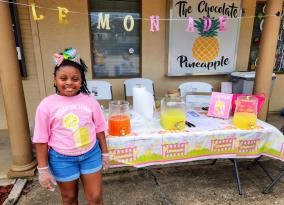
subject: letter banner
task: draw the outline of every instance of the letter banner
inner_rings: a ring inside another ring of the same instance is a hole
[[[239,32],[241,19],[241,0],[170,0],[170,6],[169,19],[179,19],[176,21],[170,21],[169,23],[168,70],[168,76],[204,75],[210,75],[227,74],[233,72],[236,68],[236,59],[239,36]],[[191,22],[193,18],[195,22]]]

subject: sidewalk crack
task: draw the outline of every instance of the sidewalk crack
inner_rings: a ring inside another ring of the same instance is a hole
[[[146,172],[148,172],[150,176],[152,176],[157,187],[159,191],[160,195],[165,203],[167,205],[173,205],[173,204],[165,192],[162,190],[161,185],[158,179],[158,177],[150,170],[146,169],[145,168]]]

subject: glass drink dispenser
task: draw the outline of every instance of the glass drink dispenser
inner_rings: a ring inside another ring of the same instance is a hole
[[[109,134],[113,136],[124,136],[130,133],[131,131],[130,120],[129,107],[129,103],[126,101],[113,101],[109,102],[109,117],[108,122],[109,130]]]
[[[160,123],[163,128],[169,130],[180,130],[184,128],[185,128],[186,114],[186,109],[185,98],[181,97],[164,97],[161,102],[161,106]]]
[[[237,127],[241,129],[245,129],[246,130],[251,129],[255,129],[256,128],[257,114],[257,108],[258,100],[256,97],[250,96],[239,96],[237,99],[236,103],[236,107],[233,118],[233,124]]]

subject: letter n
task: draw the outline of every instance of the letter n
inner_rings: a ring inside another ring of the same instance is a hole
[[[159,16],[150,16],[150,25],[151,23],[150,31],[152,32],[159,31],[160,30],[159,21]]]

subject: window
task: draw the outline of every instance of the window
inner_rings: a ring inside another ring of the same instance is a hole
[[[261,42],[260,42],[264,19],[266,3],[264,2],[259,2],[257,3],[256,12],[256,17],[254,23],[252,42],[250,56],[250,70],[254,70],[258,59],[259,50]],[[274,71],[276,73],[284,73],[284,17],[282,16],[279,34],[277,47],[275,60]]]
[[[96,78],[113,78],[136,77],[141,77],[140,64],[140,33],[141,28],[140,9],[140,0],[90,0],[90,10],[91,14],[90,18],[91,26],[92,46],[93,64],[93,76]],[[102,29],[98,29],[98,13],[109,14],[110,30]],[[132,31],[126,31],[124,28],[124,17],[127,15],[131,15],[134,19],[134,27]]]

